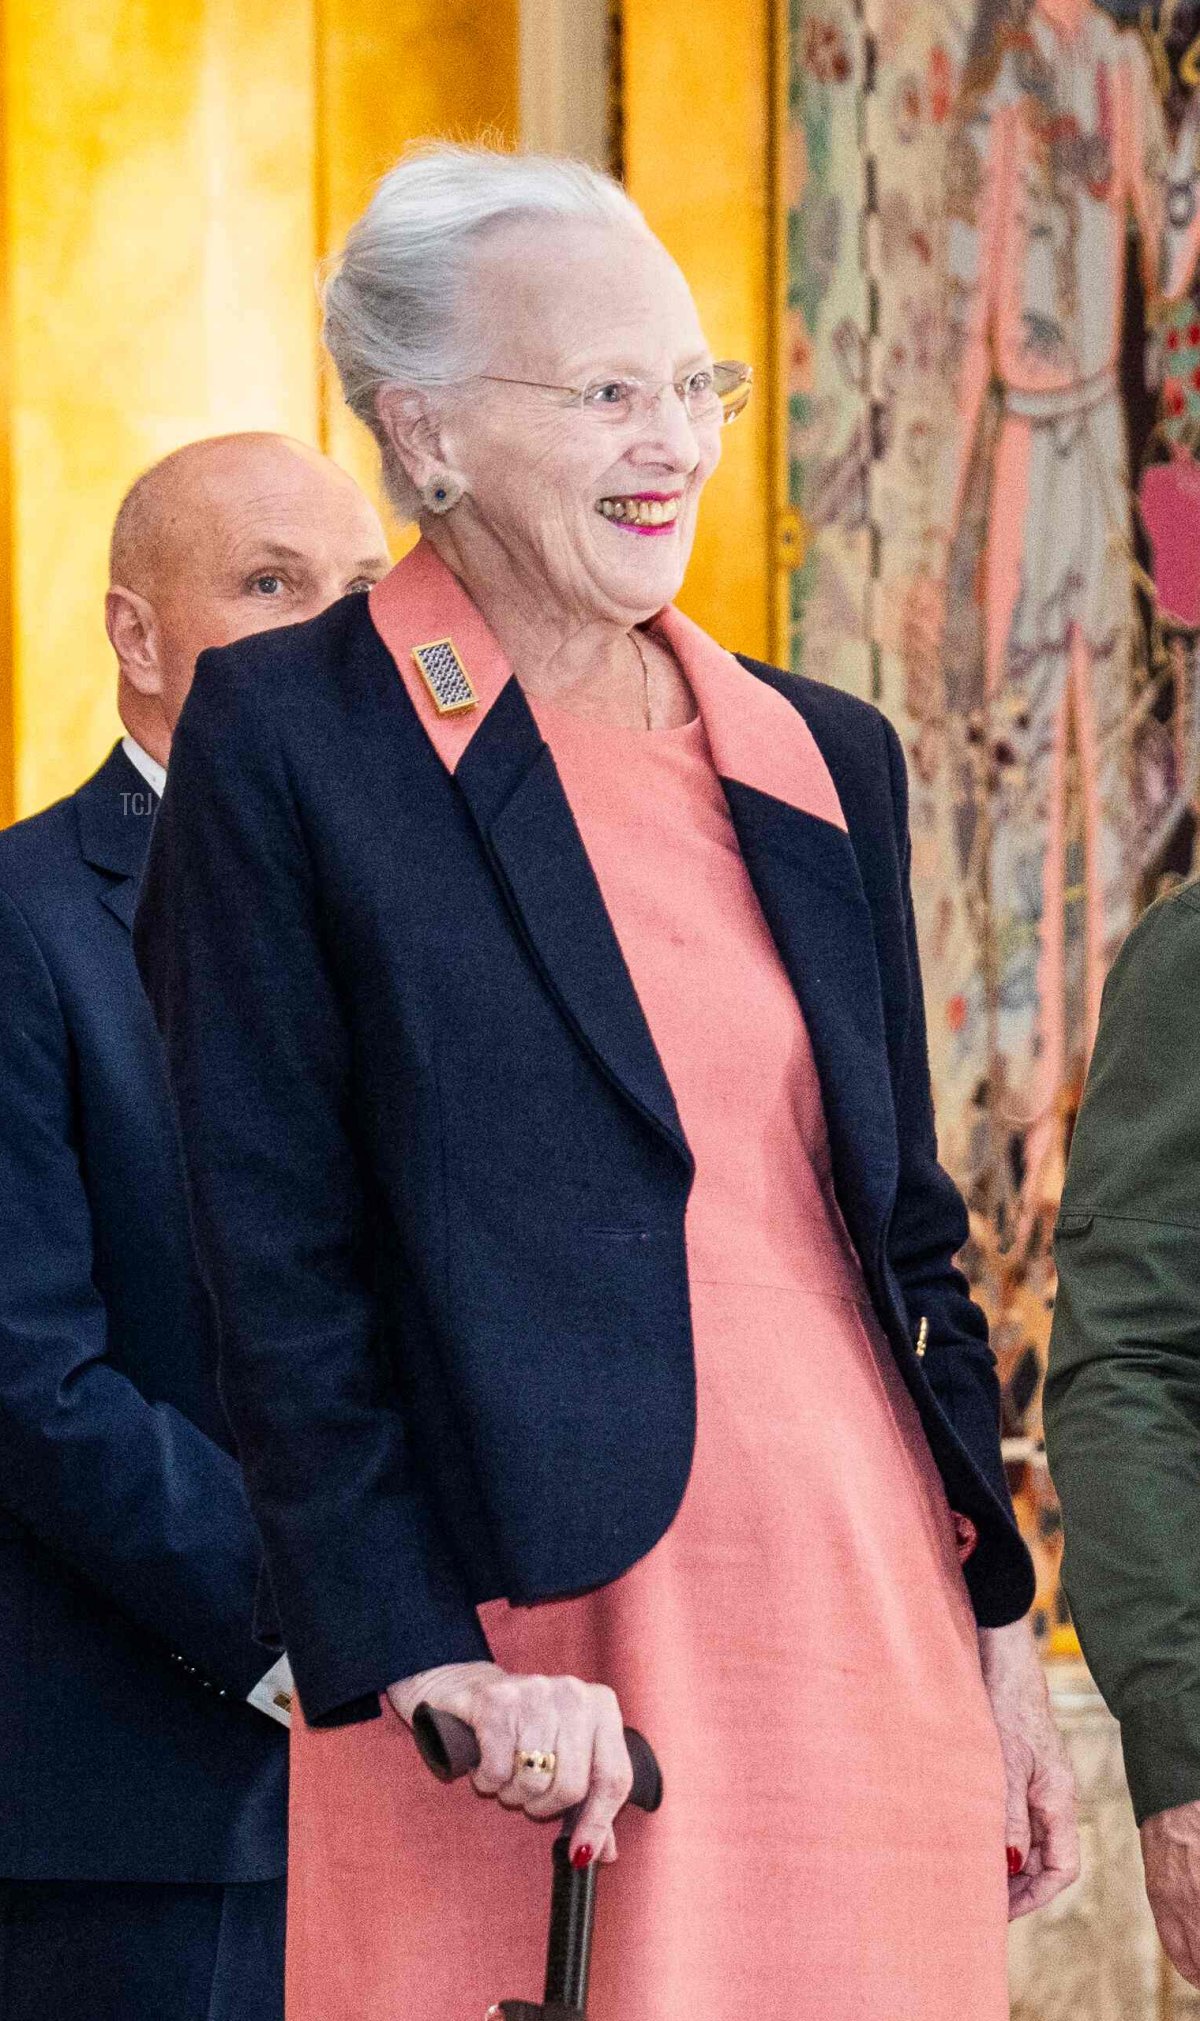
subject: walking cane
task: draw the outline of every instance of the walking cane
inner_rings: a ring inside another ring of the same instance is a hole
[[[572,1867],[569,1856],[570,1837],[578,1808],[565,1813],[561,1830],[552,1846],[552,1888],[543,2003],[506,1999],[489,2010],[489,2021],[586,2021],[586,2002],[596,1895],[597,1867],[595,1861],[580,1871]],[[413,1715],[412,1730],[424,1762],[441,1781],[451,1782],[470,1772],[480,1762],[480,1749],[473,1729],[465,1723],[422,1702]],[[634,1729],[625,1727],[624,1736],[634,1774],[628,1801],[650,1814],[661,1805],[663,1790],[661,1771],[648,1741]]]

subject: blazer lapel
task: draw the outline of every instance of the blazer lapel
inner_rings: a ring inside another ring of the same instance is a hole
[[[98,899],[128,930],[132,928],[140,880],[151,832],[156,796],[118,744],[98,772],[74,796],[82,858],[102,875]]]
[[[877,1263],[895,1191],[898,1156],[881,987],[870,908],[833,780],[808,726],[790,702],[749,673],[680,613],[670,608],[654,621],[692,684],[751,879],[808,1025],[822,1088],[839,1202],[863,1263]],[[433,551],[421,543],[370,593],[371,616],[426,731],[469,806],[489,860],[544,980],[579,1037],[625,1096],[687,1156],[676,1106],[552,758],[517,682],[473,602]],[[474,688],[475,706],[457,714],[439,715],[414,659],[414,648],[450,638]]]
[[[656,624],[686,670],[700,707],[748,872],[807,1023],[821,1085],[838,1199],[859,1255],[869,1267],[879,1259],[898,1180],[898,1149],[880,976],[870,907],[833,780],[807,723],[791,702],[759,680],[677,611],[668,610]]]
[[[898,1181],[898,1149],[881,989],[871,914],[849,835],[800,810],[786,806],[737,781],[724,782],[746,866],[806,1020],[820,1080],[838,1199],[859,1255],[869,1267],[878,1261]]]
[[[135,916],[139,885],[137,877],[120,878],[102,889],[99,895],[101,904],[107,909],[131,932]]]
[[[431,549],[421,544],[370,593],[371,616],[431,740],[464,797],[497,880],[543,980],[568,1022],[610,1080],[687,1162],[690,1157],[673,1096],[548,747],[502,653],[462,586]],[[413,657],[413,648],[450,638],[477,696],[475,706],[461,714],[439,715]]]

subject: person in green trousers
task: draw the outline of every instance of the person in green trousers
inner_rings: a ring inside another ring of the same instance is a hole
[[[1126,1770],[1140,1829],[1149,1898],[1164,1948],[1183,1977],[1200,1986],[1200,887],[1199,883],[1183,887],[1150,908],[1126,940],[1106,983],[1098,1037],[1072,1147],[1055,1242],[1058,1288],[1045,1397],[1047,1451],[1065,1522],[1064,1584],[1090,1670],[1121,1727]]]

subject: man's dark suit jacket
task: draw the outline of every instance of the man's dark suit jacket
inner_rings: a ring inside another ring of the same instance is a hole
[[[0,834],[0,1877],[23,1879],[233,1882],[274,1878],[285,1872],[286,1731],[242,1701],[272,1660],[250,1635],[260,1550],[215,1387],[213,1315],[192,1260],[182,1169],[158,1036],[133,963],[129,929],[156,798],[120,747],[74,796]]]
[[[439,1663],[487,1656],[475,1604],[494,1595],[528,1603],[609,1582],[655,1544],[679,1507],[693,1455],[696,1399],[683,1219],[693,1169],[670,1091],[550,755],[515,678],[494,697],[453,773],[444,764],[371,616],[387,584],[312,621],[204,655],[180,722],[140,902],[134,944],[167,1047],[188,1161],[198,1253],[219,1310],[225,1386],[305,1715],[317,1722],[371,1716],[387,1683]],[[766,681],[803,714],[835,780],[850,833],[735,779],[724,782],[746,865],[807,1018],[826,1103],[838,1196],[874,1300],[955,1507],[979,1527],[967,1578],[980,1622],[1008,1623],[1032,1602],[1031,1567],[1013,1520],[1000,1457],[997,1384],[984,1322],[952,1260],[968,1231],[960,1197],[937,1163],[908,869],[905,772],[897,739],[879,713],[841,693],[748,664],[744,702]],[[480,620],[459,589],[422,603],[420,639],[477,637]],[[427,592],[436,572],[411,556],[387,581],[418,583]]]

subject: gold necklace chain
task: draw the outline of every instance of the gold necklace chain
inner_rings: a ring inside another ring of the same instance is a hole
[[[634,628],[629,635],[641,666],[643,689],[643,704],[645,720],[645,730],[650,731],[653,727],[651,709],[649,667],[642,645]]]

